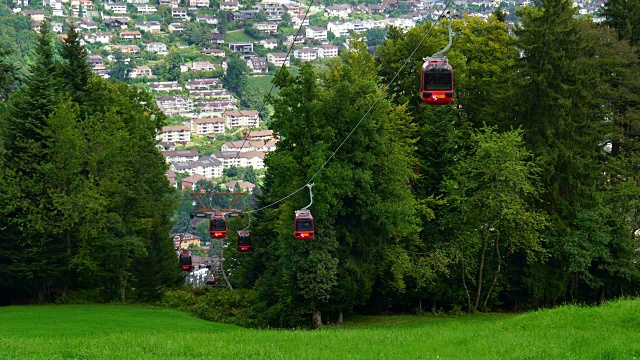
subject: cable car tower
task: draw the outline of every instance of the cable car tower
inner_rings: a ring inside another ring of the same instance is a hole
[[[201,191],[199,192],[191,192],[198,206],[194,213],[195,217],[204,217],[209,222],[213,221],[213,217],[218,217],[222,214],[222,218],[225,222],[227,217],[238,216],[242,211],[233,208],[241,198],[247,194],[243,192],[229,192]],[[193,278],[193,283],[194,287],[212,286],[233,289],[228,279],[223,266],[224,258],[224,249],[227,245],[228,239],[226,236],[223,238],[212,236],[210,246],[191,250],[205,250],[206,252],[204,259],[209,258],[208,269],[204,277]],[[215,208],[214,204],[219,203],[215,201],[218,197],[235,196],[228,208]]]

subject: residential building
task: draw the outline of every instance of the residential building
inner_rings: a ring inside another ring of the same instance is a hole
[[[62,23],[54,22],[52,22],[50,26],[51,30],[52,31],[59,34],[63,32],[63,27]]]
[[[229,43],[229,49],[234,52],[239,52],[244,55],[247,55],[252,53],[254,49],[253,48],[253,43]]]
[[[23,10],[21,13],[27,16],[29,16],[32,21],[36,21],[41,22],[45,20],[45,18],[46,14],[44,10]]]
[[[167,142],[176,142],[185,144],[191,141],[191,134],[189,126],[179,125],[181,126],[166,126],[162,128],[162,132],[159,136],[159,140]]]
[[[252,131],[245,134],[246,139],[251,141],[264,140],[268,141],[271,140],[275,140],[276,138],[274,135],[274,131],[272,130],[262,130],[258,131]]]
[[[253,20],[257,15],[258,11],[254,10],[238,10],[240,11],[228,12],[227,15],[227,19],[229,22],[240,21]]]
[[[103,44],[107,44],[110,43],[111,39],[111,33],[107,32],[98,32],[96,33],[90,34],[85,37],[85,40],[90,43],[94,43],[98,42]]]
[[[276,143],[275,140],[270,140],[266,141],[262,140],[250,141],[245,141],[242,140],[229,142],[224,143],[221,147],[221,151],[225,152],[229,151],[244,152],[252,151],[267,152],[275,151],[276,147]]]
[[[318,58],[318,54],[317,50],[309,48],[303,48],[301,49],[295,49],[294,52],[294,57],[295,59],[299,59],[303,61],[312,61],[317,59]]]
[[[115,14],[126,14],[127,12],[127,4],[123,3],[106,3],[104,4],[105,8],[110,10]]]
[[[149,0],[127,0],[127,3],[132,4],[148,4],[149,2]]]
[[[180,68],[181,72],[194,71],[211,71],[216,69],[216,65],[213,64],[207,61],[201,61],[199,62],[195,62],[182,64]]]
[[[151,33],[157,33],[161,32],[161,25],[159,21],[148,21],[144,22],[136,23],[135,27],[143,31]]]
[[[194,105],[193,101],[187,97],[175,96],[160,96],[156,98],[156,103],[161,110],[168,116],[178,115],[192,117],[194,116]],[[172,140],[165,140],[163,141],[174,141]]]
[[[329,22],[327,26],[327,30],[335,35],[335,37],[345,36],[349,36],[350,32],[354,30],[353,25],[351,22],[342,23],[336,22]]]
[[[211,155],[221,161],[225,169],[235,166],[238,167],[247,167],[251,166],[255,169],[264,169],[264,159],[265,153],[256,151],[242,152],[230,151],[228,152],[216,152]]]
[[[223,113],[227,111],[237,111],[237,106],[234,101],[226,100],[210,100],[196,103],[195,107],[199,112],[199,118],[212,117],[219,117],[223,116]]]
[[[225,186],[228,190],[233,191],[237,188],[236,187],[237,185],[240,190],[241,191],[248,192],[252,192],[255,187],[255,185],[249,182],[245,181],[231,181],[224,184]]]
[[[158,12],[158,9],[154,6],[146,4],[142,5],[136,5],[136,7],[139,13],[143,15],[154,14]]]
[[[327,37],[328,33],[327,29],[317,27],[315,28],[307,28],[306,31],[306,37],[315,40],[327,40]]]
[[[281,20],[283,15],[285,11],[281,3],[276,1],[267,0],[263,0],[263,1],[255,5],[258,10],[264,10],[267,15],[268,19],[273,21],[277,20]]]
[[[202,54],[220,57],[225,57],[226,55],[227,54],[223,51],[225,50],[217,49],[205,49],[200,51]]]
[[[135,55],[139,54],[140,49],[139,46],[135,45],[114,45],[114,46],[110,48],[114,51],[119,51],[123,53],[124,54]]]
[[[272,63],[278,67],[281,67],[283,64],[287,66],[290,66],[290,59],[287,53],[281,52],[277,53],[271,53],[267,54],[267,62]]]
[[[174,171],[170,169],[165,173],[165,174],[169,181],[171,186],[172,186],[175,188],[177,188],[178,187],[177,182],[175,179],[176,175]]]
[[[218,21],[217,17],[212,16],[208,15],[197,15],[196,17],[196,21],[199,22],[203,22],[212,25],[214,25],[218,23]]]
[[[159,55],[164,55],[168,54],[168,49],[166,45],[162,43],[158,42],[152,42],[154,43],[149,43],[145,46],[147,51],[156,53]]]
[[[107,28],[119,28],[124,29],[128,26],[129,22],[129,18],[120,18],[114,17],[112,18],[104,19],[103,22]]]
[[[239,7],[239,2],[236,0],[232,0],[230,1],[221,1],[220,4],[220,11],[232,12],[237,11],[239,10],[240,6]]]
[[[80,28],[84,30],[90,31],[97,30],[98,28],[97,24],[92,19],[86,18],[82,18],[80,22]]]
[[[201,89],[205,89],[222,88],[222,84],[218,78],[205,78],[201,79],[195,79],[188,82],[185,87],[189,90]]]
[[[306,17],[305,19],[304,15],[300,15],[296,16],[293,16],[292,19],[292,24],[293,24],[295,28],[297,28],[302,27],[300,26],[306,27],[310,26],[309,19],[309,17]]]
[[[162,6],[166,6],[169,7],[174,8],[179,6],[180,0],[160,0],[159,4]]]
[[[330,45],[326,44],[328,45],[318,45],[320,46],[314,48],[318,53],[318,58],[328,58],[337,57],[339,53],[339,47],[334,45]]]
[[[268,64],[266,58],[250,57],[252,58],[250,58],[246,60],[248,69],[252,72],[257,73],[267,73],[269,69],[268,68]]]
[[[262,40],[258,43],[261,45],[266,49],[273,49],[277,48],[278,44],[278,43],[277,39],[266,39]]]
[[[347,19],[350,15],[352,13],[352,9],[350,5],[345,4],[341,4],[339,5],[334,5],[326,7],[325,14],[326,17],[337,17],[341,19]]]
[[[206,178],[202,175],[198,174],[194,174],[182,180],[181,185],[183,190],[188,188],[191,189],[195,189],[197,183],[202,180],[206,180]],[[188,236],[183,236],[181,244],[186,240],[184,239]],[[195,246],[201,246],[199,244]]]
[[[124,40],[128,40],[141,39],[142,35],[140,32],[141,31],[124,31],[120,33],[120,38]]]
[[[268,22],[254,22],[252,26],[259,31],[264,34],[272,34],[277,32],[278,28],[278,24],[272,21]]]
[[[255,110],[243,110],[239,111],[228,111],[224,112],[223,116],[225,120],[225,124],[227,128],[240,127],[257,127],[259,124],[259,112]]]
[[[225,131],[225,122],[224,118],[220,117],[216,117],[214,118],[200,118],[191,120],[191,132],[198,135],[219,134],[223,134]]]
[[[177,172],[185,172],[193,176],[200,175],[207,179],[222,177],[223,169],[222,161],[214,157],[202,157],[198,160],[193,162],[173,162],[169,168]]]
[[[191,8],[205,8],[209,7],[210,3],[210,1],[208,0],[190,0],[188,1],[190,9]]]
[[[136,66],[130,73],[130,77],[133,78],[151,77],[154,76],[149,66]]]
[[[184,20],[188,20],[189,16],[188,18],[187,10],[186,8],[174,7],[176,8],[172,8],[172,17]]]
[[[224,44],[225,42],[225,35],[220,33],[214,32],[212,32],[209,36],[209,42],[213,44]]]
[[[148,90],[152,92],[163,92],[178,91],[182,91],[182,87],[178,82],[172,81],[170,82],[160,82],[152,83],[148,84]]]
[[[171,32],[182,31],[185,29],[185,25],[181,23],[172,23],[168,25],[168,31]]]
[[[184,162],[193,162],[199,160],[199,155],[197,150],[172,150],[168,151],[162,151],[162,155],[164,156],[167,163]],[[164,127],[163,130],[164,132]]]
[[[233,95],[224,89],[216,89],[212,90],[190,90],[189,95],[195,99],[202,100],[206,99],[207,100],[223,100],[234,101]]]

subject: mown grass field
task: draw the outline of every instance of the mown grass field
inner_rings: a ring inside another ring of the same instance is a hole
[[[253,86],[257,87],[262,95],[266,95],[270,91],[272,87],[272,83],[273,75],[262,75],[258,76],[248,76],[248,87],[253,87]],[[272,93],[277,94],[279,89],[274,86]]]
[[[103,305],[32,306],[0,308],[0,358],[5,359],[309,359],[625,359],[640,358],[640,300],[612,302],[598,308],[585,308],[570,306],[519,315],[484,314],[453,317],[425,315],[421,316],[359,317],[344,326],[326,328],[319,331],[297,330],[254,330],[203,321],[177,311],[131,306]]]
[[[235,31],[230,31],[226,32],[225,37],[225,43],[246,42],[253,43],[255,40],[246,34],[245,34],[243,30],[233,30]]]

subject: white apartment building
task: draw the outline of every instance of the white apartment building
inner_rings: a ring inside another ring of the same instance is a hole
[[[297,59],[304,61],[312,61],[318,59],[318,54],[317,50],[309,48],[301,48],[303,49],[298,49],[294,50],[294,58]]]
[[[339,47],[334,45],[321,45],[319,46],[314,48],[314,50],[316,50],[318,54],[318,58],[328,58],[337,57],[339,54]]]
[[[191,162],[196,161],[200,158],[197,150],[173,150],[169,151],[162,151],[162,155],[164,156],[167,163],[182,162]]]
[[[187,143],[191,141],[191,134],[189,126],[179,125],[181,126],[167,126],[162,128],[162,133],[158,136],[157,140],[160,140],[166,142],[172,142]]]
[[[212,156],[222,161],[223,168],[229,168],[233,166],[240,167],[247,167],[251,166],[255,169],[264,169],[264,160],[265,152],[259,152],[255,151],[241,152],[231,151],[229,152],[215,152]]]
[[[114,14],[126,14],[127,12],[127,4],[121,3],[105,3],[105,7],[106,9],[110,9]]]
[[[238,127],[257,127],[259,124],[259,112],[255,110],[241,110],[239,111],[224,111],[223,117],[225,121],[225,126],[229,128]]]
[[[159,21],[149,21],[145,22],[141,22],[136,24],[135,27],[143,31],[153,33],[159,33],[161,30],[161,25]]]
[[[267,62],[272,63],[278,67],[281,67],[283,64],[287,66],[290,66],[290,60],[287,53],[282,52],[278,53],[271,53],[267,54]]]
[[[144,15],[153,14],[157,13],[158,9],[154,6],[146,4],[142,5],[136,5],[137,9],[139,13]]]
[[[223,134],[225,131],[225,119],[221,117],[217,117],[213,118],[206,118],[192,119],[190,124],[191,126],[191,132],[198,135],[219,134]]]
[[[328,33],[327,29],[321,28],[307,28],[305,34],[306,38],[312,39],[315,40],[327,40]]]
[[[154,42],[147,44],[146,49],[147,51],[156,53],[159,55],[164,55],[168,54],[168,49],[166,45],[162,43],[158,42]]]

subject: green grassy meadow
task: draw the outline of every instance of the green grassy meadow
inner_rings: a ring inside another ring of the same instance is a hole
[[[245,42],[253,43],[255,40],[246,34],[245,34],[243,30],[233,30],[235,31],[230,31],[226,32],[225,37],[225,41],[228,45],[228,43]]]
[[[102,305],[65,305],[0,307],[0,358],[5,359],[321,359],[625,359],[640,358],[640,300],[612,301],[597,309],[570,306],[518,315],[496,314],[482,314],[467,316],[381,316],[355,317],[343,326],[327,327],[319,331],[299,330],[254,330],[200,320],[178,311],[134,306]]]

